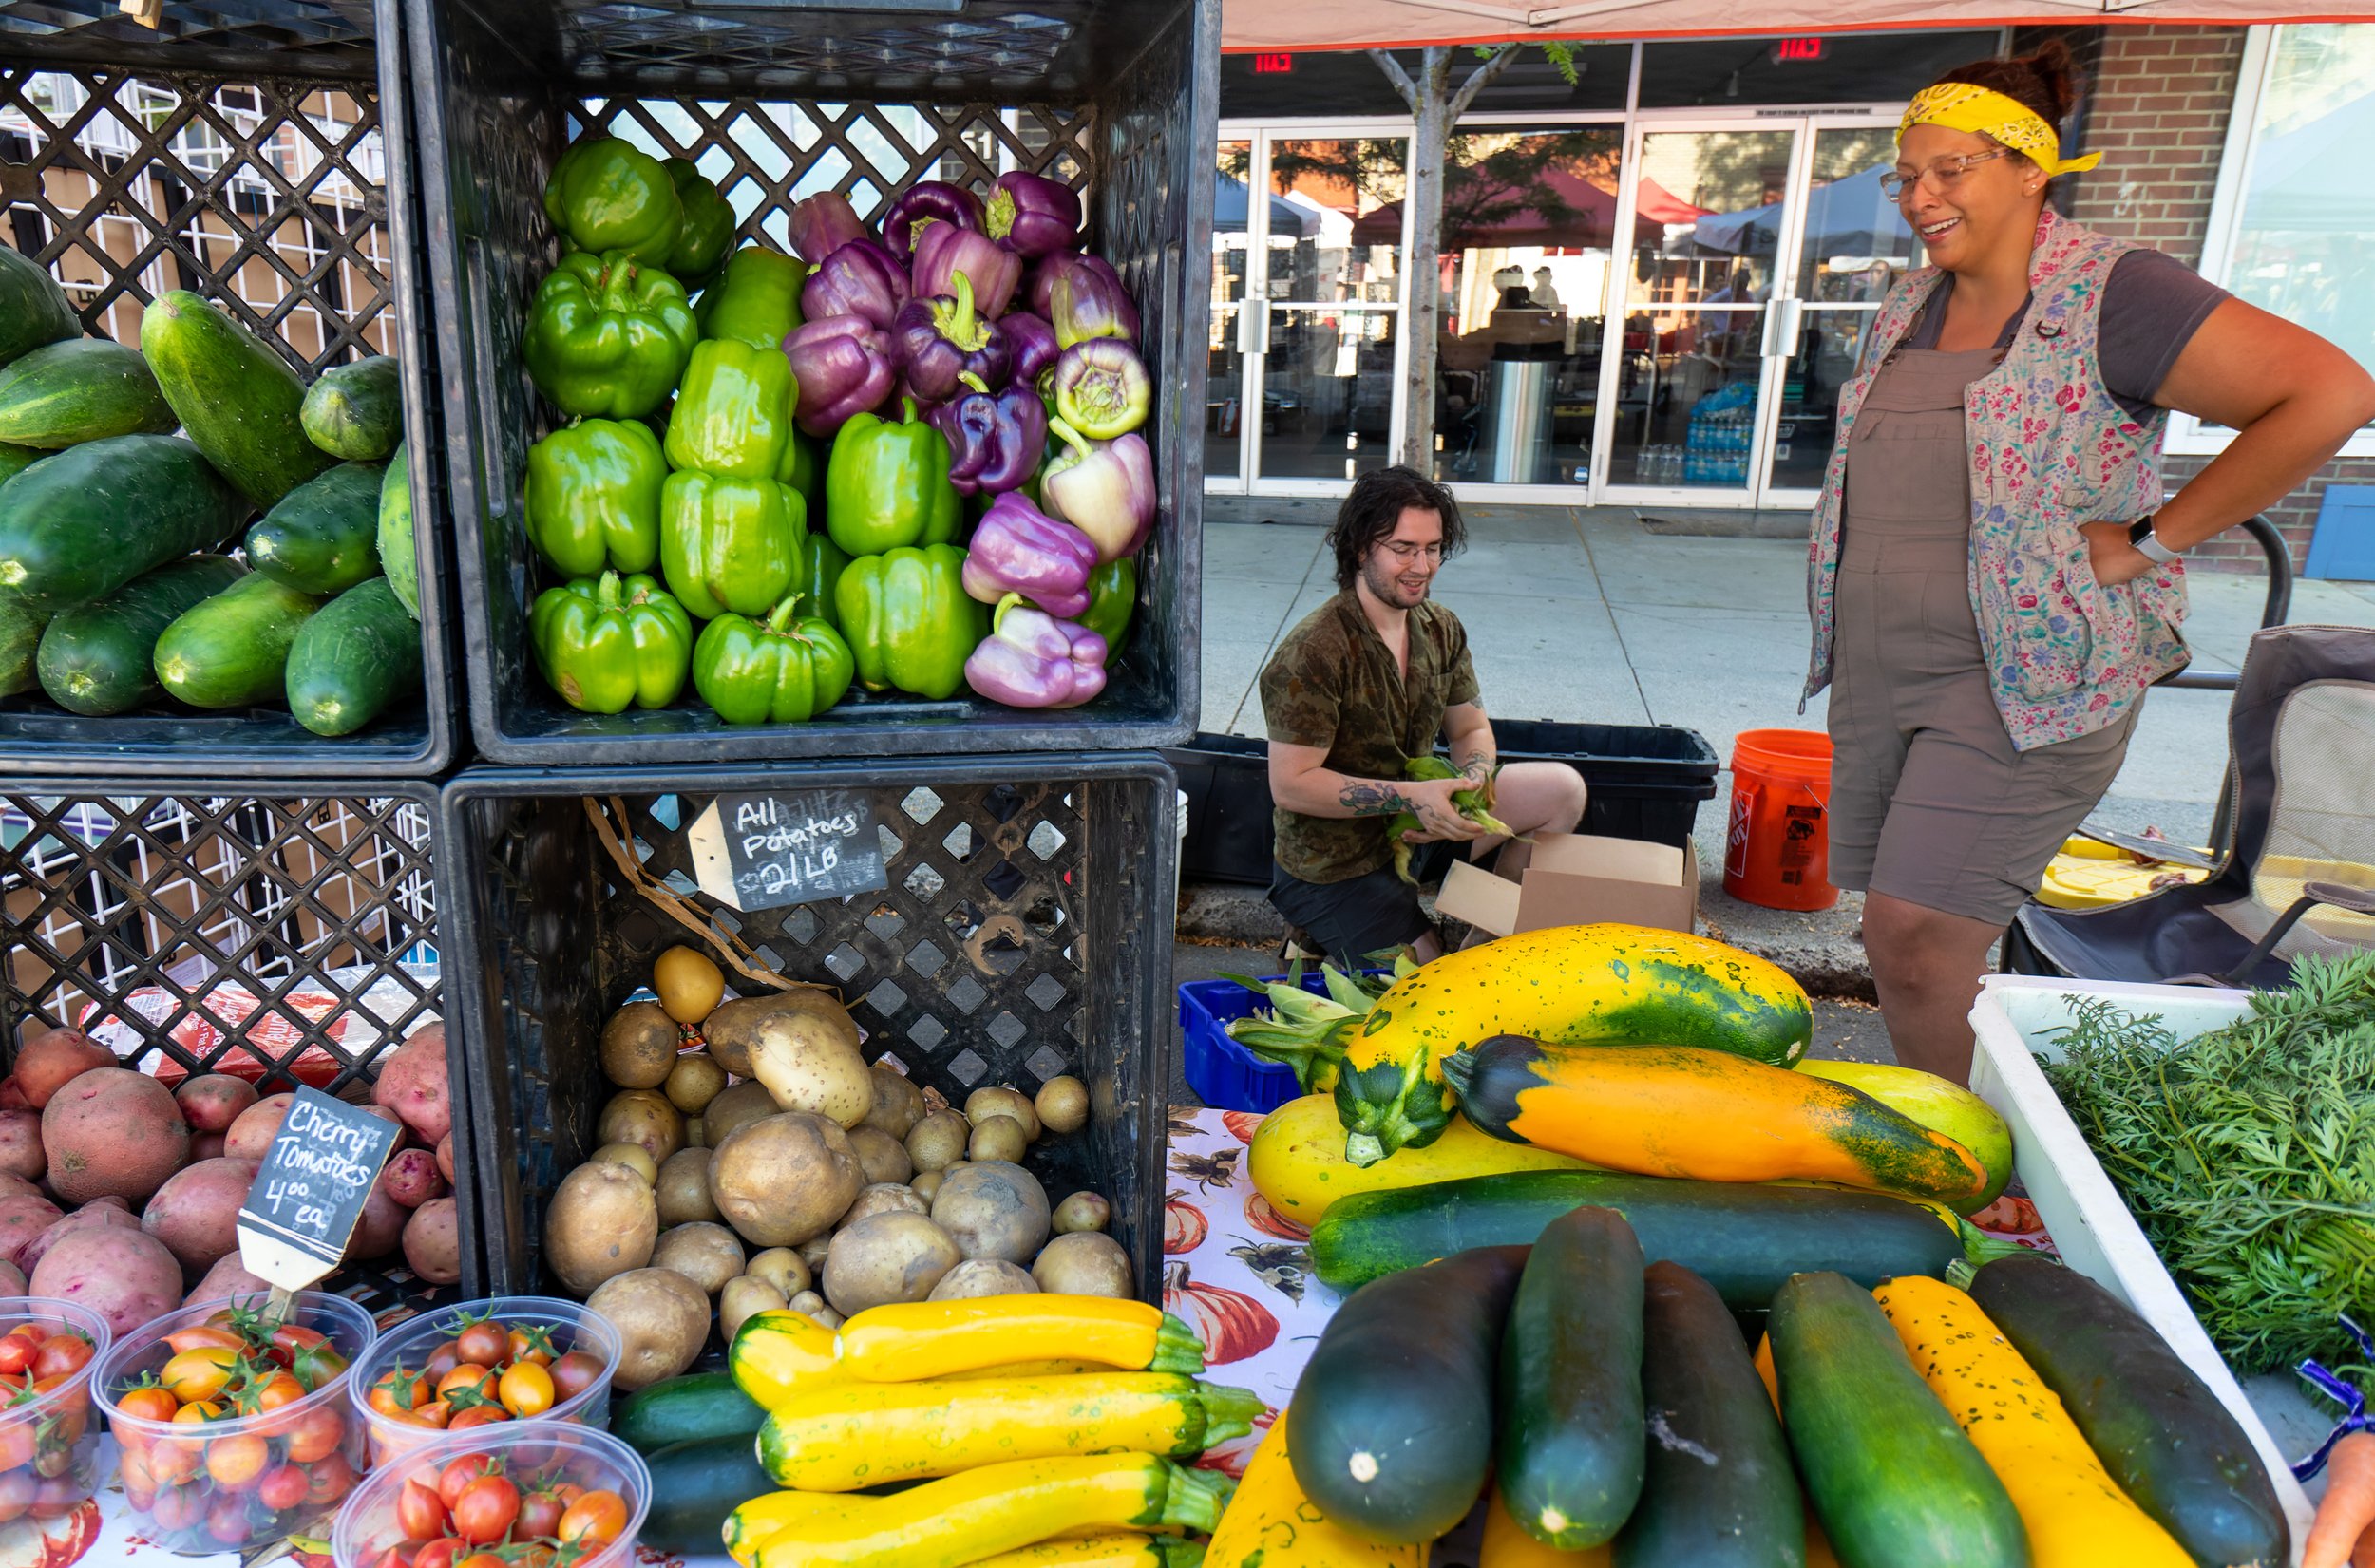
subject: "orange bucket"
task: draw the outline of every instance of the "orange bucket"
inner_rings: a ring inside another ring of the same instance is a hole
[[[1724,887],[1731,896],[1761,906],[1793,911],[1825,910],[1836,902],[1839,891],[1828,881],[1827,803],[1831,781],[1833,743],[1826,733],[1791,729],[1757,729],[1737,735],[1731,765],[1735,782],[1727,833]]]

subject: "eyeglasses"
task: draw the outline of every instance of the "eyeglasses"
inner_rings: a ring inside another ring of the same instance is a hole
[[[1394,541],[1389,541],[1379,547],[1402,565],[1407,566],[1423,557],[1430,561],[1439,562],[1444,557],[1444,548],[1441,542],[1421,544]]]
[[[1909,187],[1920,184],[1943,195],[1959,183],[1976,165],[2011,155],[2015,149],[2001,147],[1991,151],[1956,156],[1937,161],[1921,170],[1910,173],[1898,169],[1881,177],[1879,182],[1882,192],[1890,201],[1901,201]]]

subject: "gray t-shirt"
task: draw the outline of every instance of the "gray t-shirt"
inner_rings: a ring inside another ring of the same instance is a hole
[[[2123,253],[2113,268],[2101,303],[2098,348],[2099,369],[2106,388],[2133,415],[2140,419],[2156,409],[2153,399],[2186,345],[2211,312],[2232,295],[2172,256],[2147,248]],[[1902,345],[1910,349],[1935,349],[1955,278],[1946,274]],[[2026,300],[1999,335],[1998,348],[2009,347],[2028,312]]]

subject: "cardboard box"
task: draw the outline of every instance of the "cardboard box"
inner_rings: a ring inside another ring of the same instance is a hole
[[[1510,842],[1503,847],[1492,870],[1456,860],[1446,877],[1436,901],[1437,911],[1475,928],[1467,945],[1542,927],[1599,922],[1620,922],[1688,933],[1695,927],[1699,876],[1695,849],[1634,840],[1544,832],[1533,835],[1533,843]]]

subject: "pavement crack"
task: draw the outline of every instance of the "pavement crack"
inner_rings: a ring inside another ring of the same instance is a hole
[[[1652,726],[1660,722],[1648,697],[1625,637],[1622,623],[1614,614],[1599,570],[1581,509],[1568,506],[1568,515],[1591,574],[1594,593],[1610,612],[1606,617],[1624,661],[1627,675],[1634,685],[1644,712]]]
[[[1253,679],[1241,694],[1226,722],[1225,733],[1235,734],[1245,706],[1259,689],[1261,670],[1266,667],[1269,655],[1291,619],[1320,558],[1325,552],[1325,535],[1314,545],[1313,554],[1288,600],[1288,604],[1265,643]]]

